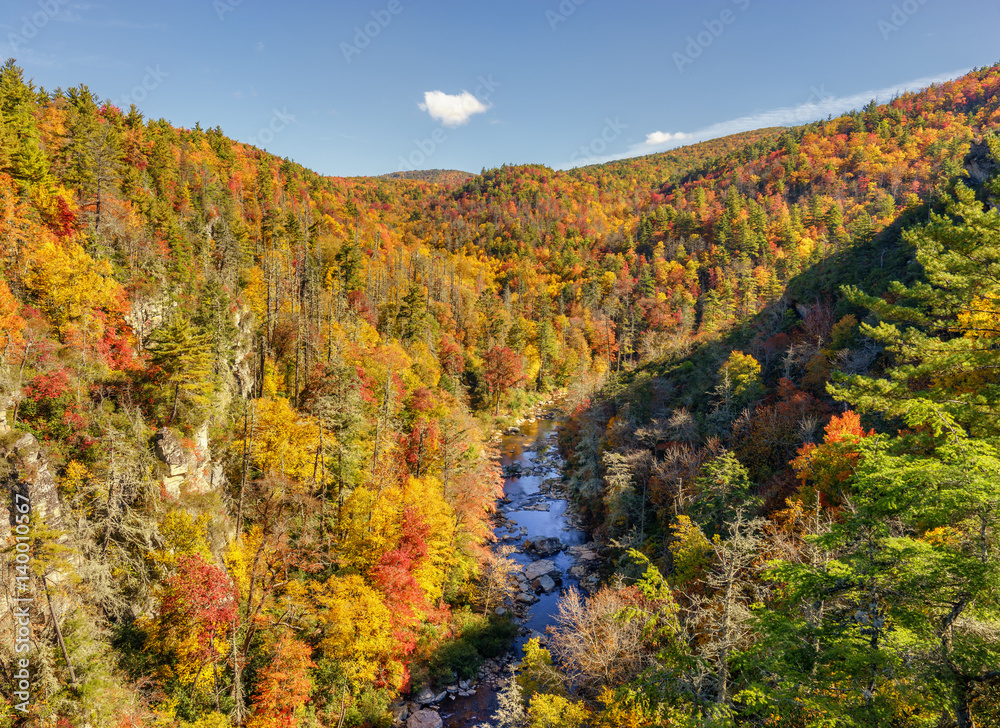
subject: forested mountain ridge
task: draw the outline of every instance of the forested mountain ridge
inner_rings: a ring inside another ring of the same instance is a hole
[[[403,171],[390,173],[382,176],[388,179],[415,180],[422,180],[433,183],[458,185],[462,183],[474,175],[470,173],[456,170],[441,170],[436,169],[432,170]]]
[[[575,613],[597,629],[627,613],[630,639],[617,669],[594,680],[567,641],[555,642],[560,675],[535,644],[523,671],[532,724],[683,725],[706,719],[780,725],[817,725],[836,716],[927,726],[945,711],[989,714],[993,562],[973,556],[975,517],[992,545],[995,373],[990,342],[997,292],[956,276],[971,239],[988,241],[995,215],[981,210],[995,190],[998,67],[829,121],[787,130],[763,130],[645,158],[561,172],[532,164],[421,179],[328,178],[225,137],[220,129],[181,129],[99,101],[86,87],[42,92],[10,61],[0,70],[0,391],[9,530],[0,533],[15,554],[17,495],[31,499],[31,571],[6,559],[3,592],[11,605],[19,587],[55,606],[32,621],[33,717],[49,725],[376,725],[398,691],[451,676],[503,648],[511,623],[481,614],[490,514],[501,483],[484,438],[498,417],[558,388],[612,382],[578,411],[564,433],[577,499],[597,532],[635,550],[640,581],[600,592]],[[887,471],[903,472],[915,484],[939,467],[967,469],[973,479],[918,507],[921,521],[876,488]],[[910,631],[884,629],[883,603],[905,587],[913,592],[927,563],[934,605],[906,602],[889,616]],[[808,606],[834,565],[856,574],[817,619]],[[861,535],[894,556],[906,583],[874,584],[881,561],[855,548]],[[977,364],[962,368],[921,357],[928,338]],[[868,583],[879,601],[867,623],[843,621]],[[933,652],[936,693],[911,661]],[[15,720],[16,695],[0,692],[0,721]],[[956,618],[938,636],[932,623],[950,603]],[[841,380],[835,401],[825,387],[835,369],[857,378]],[[991,271],[993,248],[983,243],[975,268]],[[14,638],[0,646],[12,686]],[[979,200],[959,186],[968,165]],[[808,664],[812,681],[784,679]],[[932,392],[911,409],[907,392]],[[917,322],[920,330],[891,329],[893,321]],[[864,425],[840,401],[866,412]],[[896,530],[872,534],[880,518]],[[956,506],[971,487],[973,506]]]
[[[997,541],[1000,536],[1000,357],[997,353],[1000,249],[1000,158],[995,69],[987,69],[924,93],[813,126],[774,154],[738,163],[723,162],[699,178],[664,187],[667,201],[683,210],[722,187],[726,208],[699,220],[698,233],[725,246],[768,252],[739,218],[742,207],[764,223],[760,210],[796,200],[811,254],[768,305],[737,313],[735,322],[619,376],[581,402],[561,436],[572,490],[596,532],[615,545],[619,558],[613,570],[627,579],[592,596],[586,607],[571,604],[549,651],[536,644],[528,674],[557,686],[579,702],[600,699],[599,726],[627,720],[633,725],[930,726],[987,726],[1000,720],[1000,660]],[[636,604],[600,661],[584,646],[610,605]],[[772,249],[777,269],[796,249],[783,245]],[[596,669],[614,660],[619,667],[611,680]],[[864,147],[852,145],[851,127],[865,135]],[[654,625],[653,640],[629,631]],[[713,286],[702,299],[707,311],[717,289]]]

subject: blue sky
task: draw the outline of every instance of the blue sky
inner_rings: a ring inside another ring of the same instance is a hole
[[[744,129],[808,121],[861,106],[874,95],[885,101],[894,91],[927,85],[1000,60],[1000,4],[983,0],[849,0],[834,2],[775,0],[647,1],[573,0],[332,0],[325,2],[245,0],[191,0],[78,2],[74,0],[5,0],[0,15],[0,54],[15,58],[36,84],[51,90],[86,84],[97,95],[125,106],[132,100],[147,117],[167,119],[176,125],[213,127],[328,175],[373,175],[405,169],[451,168],[475,172],[506,163],[541,163],[556,167],[652,152]]]

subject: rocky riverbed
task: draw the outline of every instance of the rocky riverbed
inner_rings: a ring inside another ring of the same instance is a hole
[[[496,693],[520,658],[522,645],[533,636],[545,641],[548,627],[554,624],[560,592],[573,586],[587,593],[598,585],[595,570],[601,554],[599,545],[587,542],[578,519],[569,507],[561,479],[563,463],[556,445],[556,437],[562,414],[556,401],[541,406],[522,421],[497,437],[505,479],[504,492],[493,519],[497,546],[508,545],[514,548],[511,558],[521,567],[515,575],[514,599],[497,610],[502,614],[511,609],[519,627],[519,635],[509,654],[485,662],[475,680],[462,681],[437,692],[426,689],[393,707],[396,724],[412,728],[470,728],[481,724],[492,725],[491,718],[496,708]]]

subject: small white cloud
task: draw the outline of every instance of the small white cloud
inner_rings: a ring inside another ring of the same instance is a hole
[[[436,90],[424,93],[424,102],[417,105],[420,109],[429,113],[431,117],[449,128],[467,123],[472,116],[487,111],[490,107],[468,92],[463,90],[462,94],[452,95],[440,91]]]
[[[692,135],[682,132],[672,133],[666,132],[657,131],[647,134],[645,144],[651,146],[682,140],[689,138]]]

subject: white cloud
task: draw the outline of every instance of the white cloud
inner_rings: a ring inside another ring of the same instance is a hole
[[[688,139],[691,135],[681,132],[672,133],[668,132],[655,131],[647,135],[644,144],[651,146],[657,146],[677,141]]]
[[[668,133],[658,131],[648,134],[643,142],[631,145],[624,153],[582,160],[572,166],[588,165],[660,152],[680,146],[718,138],[745,131],[777,126],[792,126],[822,119],[828,116],[838,116],[853,109],[860,109],[873,99],[884,104],[897,94],[921,90],[931,85],[954,79],[967,73],[969,68],[932,77],[926,77],[880,89],[870,90],[846,96],[827,94],[823,88],[813,88],[807,101],[796,106],[782,107],[717,123],[689,133],[680,132]]]
[[[433,119],[441,122],[444,126],[451,127],[457,126],[467,123],[472,116],[487,111],[490,107],[468,92],[463,90],[461,94],[451,95],[438,90],[424,93],[424,102],[417,105],[423,111],[427,111]]]

